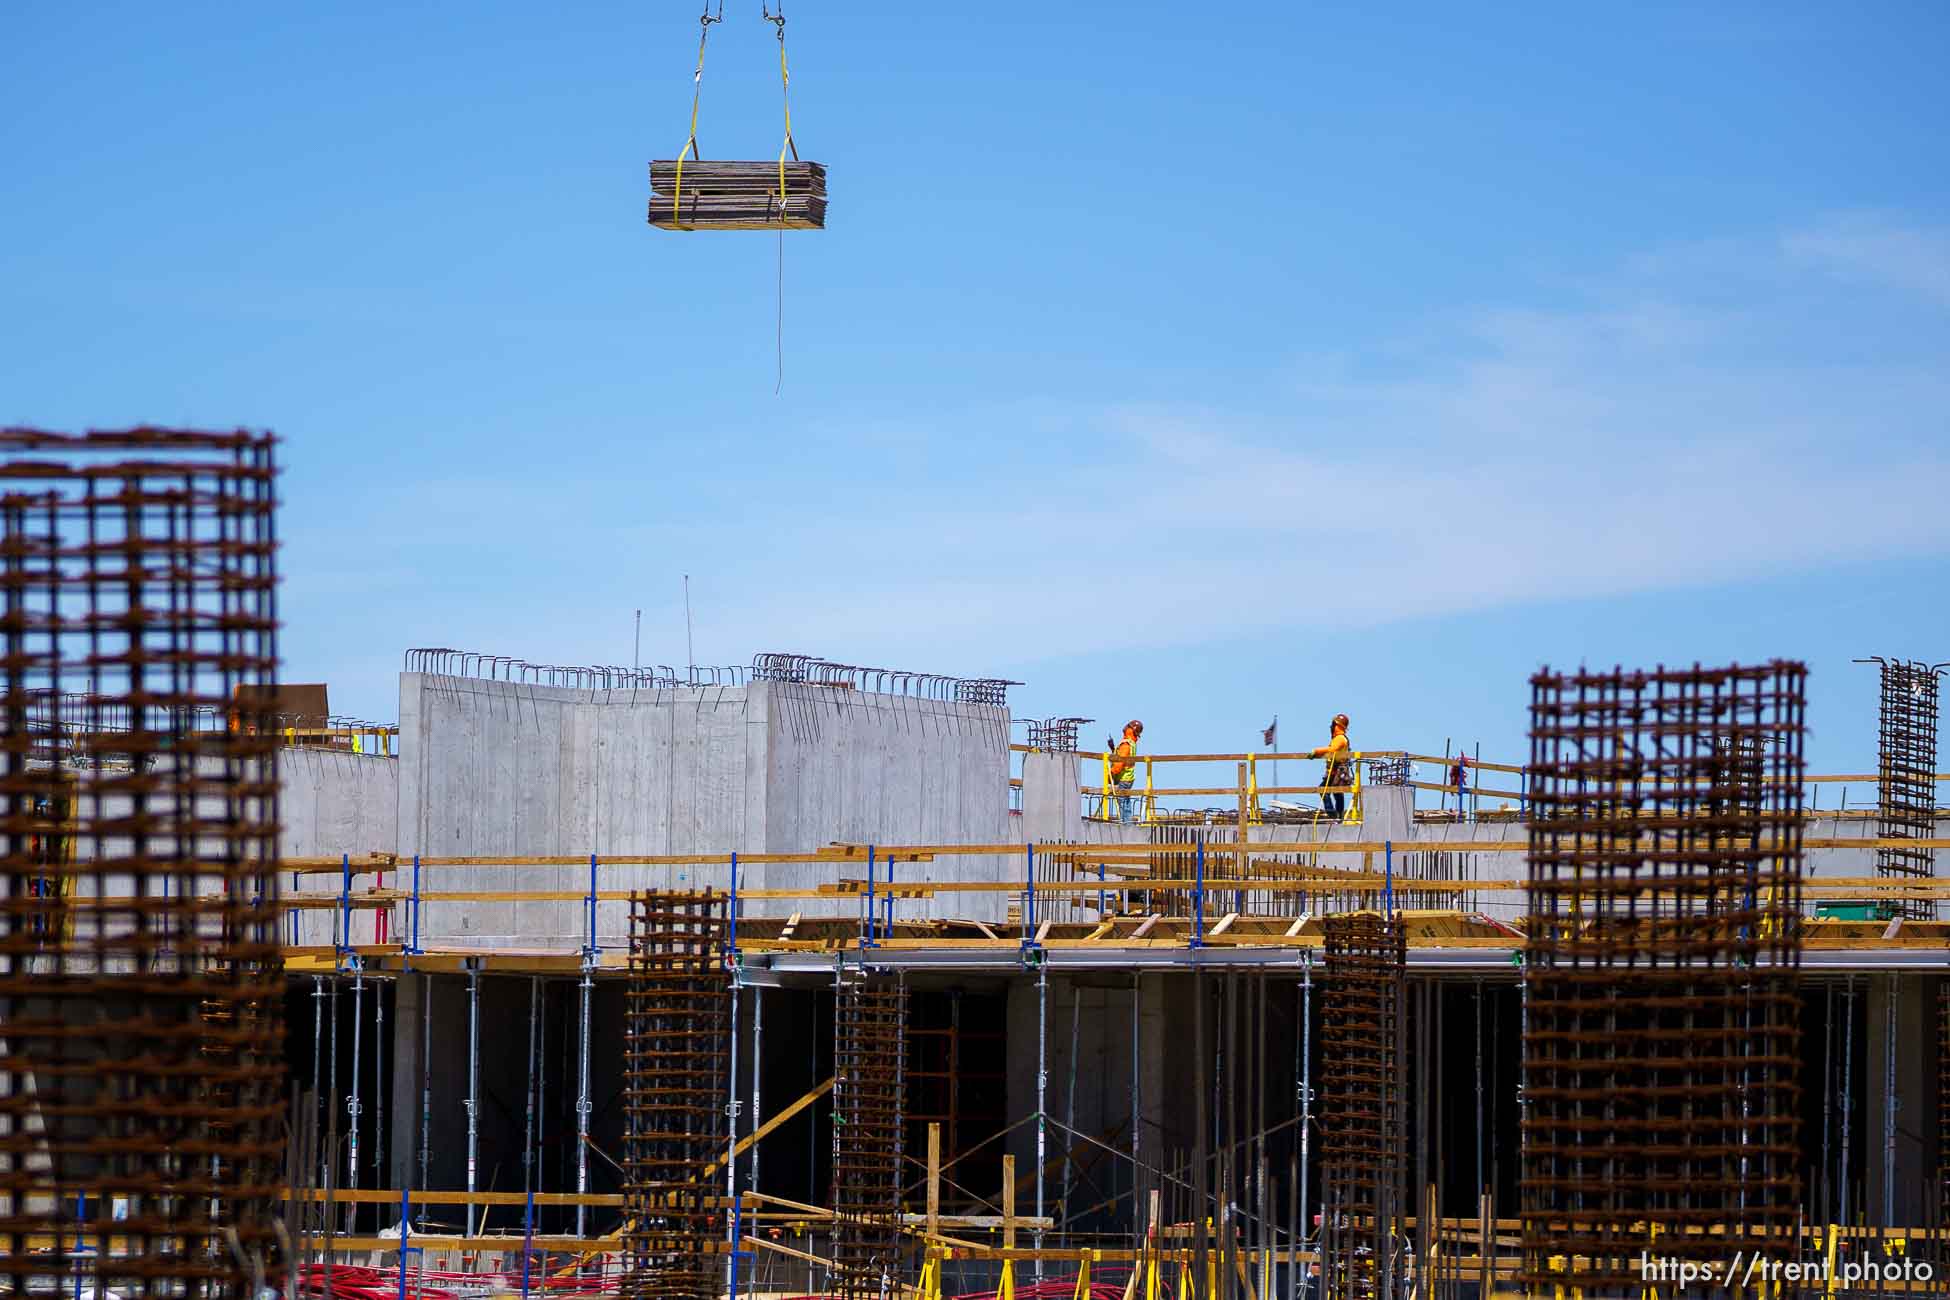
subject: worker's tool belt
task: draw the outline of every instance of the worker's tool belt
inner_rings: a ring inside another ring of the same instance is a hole
[[[1335,762],[1327,765],[1323,784],[1330,787],[1343,787],[1352,785],[1352,765],[1345,762]]]

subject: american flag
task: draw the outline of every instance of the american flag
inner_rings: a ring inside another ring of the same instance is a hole
[[[1275,748],[1277,741],[1277,715],[1272,723],[1263,730],[1263,745],[1268,748]]]

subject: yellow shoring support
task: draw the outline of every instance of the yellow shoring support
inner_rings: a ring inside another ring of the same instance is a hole
[[[1146,1255],[1144,1300],[1161,1300],[1160,1289],[1161,1283],[1159,1262],[1157,1258],[1155,1248],[1147,1241]]]
[[[1364,818],[1362,802],[1361,762],[1362,756],[1359,752],[1350,751],[1351,787],[1348,802],[1348,815],[1344,820],[1344,824],[1358,826],[1363,824]]]
[[[1090,1300],[1090,1267],[1095,1251],[1080,1252],[1078,1276],[1072,1300]]]
[[[1189,1265],[1180,1261],[1176,1300],[1192,1300]]]
[[[1143,823],[1149,825],[1156,821],[1156,812],[1154,791],[1154,767],[1150,756],[1144,756],[1145,772],[1145,793],[1143,803]]]
[[[1101,819],[1107,821],[1112,820],[1110,809],[1112,795],[1111,754],[1108,750],[1104,753],[1102,762],[1103,776],[1103,793],[1099,811]]]
[[[1012,1259],[1004,1259],[1002,1266],[999,1284],[996,1294],[996,1300],[1015,1300],[1015,1289]]]
[[[1826,1227],[1825,1239],[1825,1272],[1826,1283],[1824,1294],[1830,1298],[1836,1295],[1838,1282],[1836,1268],[1838,1225],[1831,1224]]]

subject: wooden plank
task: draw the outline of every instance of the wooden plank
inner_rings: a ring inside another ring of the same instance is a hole
[[[1015,1198],[1016,1194],[1015,1158],[1012,1154],[1003,1154],[1002,1161],[1003,1248],[1014,1249],[1016,1241]]]
[[[736,1144],[733,1153],[734,1158],[740,1155],[819,1099],[832,1091],[835,1084],[835,1077],[829,1077],[790,1104]],[[709,1175],[720,1167],[720,1162],[714,1162],[706,1166],[705,1175]]]
[[[941,1158],[941,1126],[939,1122],[930,1122],[928,1126],[927,1151],[926,1232],[931,1238],[939,1233]]]
[[[1160,914],[1152,913],[1136,928],[1130,938],[1141,939],[1148,935],[1161,918]]]
[[[1239,912],[1229,912],[1208,931],[1207,937],[1217,937],[1225,933],[1239,918]]]

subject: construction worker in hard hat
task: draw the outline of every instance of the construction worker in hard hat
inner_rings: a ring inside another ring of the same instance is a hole
[[[1133,788],[1136,769],[1135,759],[1137,743],[1143,732],[1143,723],[1139,720],[1133,719],[1124,726],[1122,739],[1116,743],[1109,767],[1111,781],[1116,791],[1120,822],[1127,823],[1132,821]]]
[[[1346,787],[1352,784],[1351,746],[1348,737],[1349,717],[1345,713],[1335,715],[1330,724],[1331,736],[1328,744],[1311,750],[1310,756],[1327,759],[1321,783],[1323,787]],[[1346,811],[1346,796],[1343,790],[1321,793],[1323,813],[1336,820],[1344,819]]]

